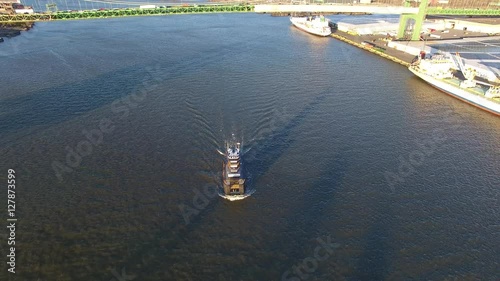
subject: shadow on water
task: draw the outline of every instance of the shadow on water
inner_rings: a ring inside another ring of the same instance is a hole
[[[306,187],[308,191],[301,197],[295,199],[296,204],[288,208],[292,212],[286,215],[285,226],[283,231],[276,236],[280,238],[271,240],[264,248],[270,249],[274,249],[279,252],[279,256],[285,258],[285,262],[282,258],[280,263],[276,263],[275,255],[262,263],[276,264],[275,273],[281,274],[273,277],[281,278],[283,273],[300,263],[306,258],[313,256],[313,250],[319,245],[316,239],[321,238],[325,243],[330,235],[332,243],[336,243],[342,248],[342,241],[336,241],[334,235],[322,229],[323,222],[331,220],[332,215],[328,213],[334,204],[335,196],[349,168],[349,164],[348,157],[340,151],[322,167],[327,167],[318,177],[311,186]],[[264,272],[259,278],[259,280],[266,280],[270,277],[269,274]],[[319,261],[318,268],[323,267],[331,262],[325,261],[323,265]],[[342,280],[335,278],[331,280]]]
[[[0,111],[6,113],[1,117],[1,121],[0,131],[4,134],[33,127],[39,125],[49,125],[59,123],[109,103],[116,99],[131,93],[134,88],[142,81],[140,80],[145,74],[145,67],[135,65],[121,70],[106,73],[86,80],[45,89],[29,94],[5,100],[0,103]]]
[[[349,156],[340,150],[323,165],[324,169],[311,186],[304,187],[308,190],[304,195],[294,200],[295,204],[290,204],[290,213],[285,214],[285,225],[280,233],[274,235],[275,239],[271,239],[263,248],[268,249],[273,249],[279,254],[261,259],[261,264],[276,265],[274,272],[281,274],[302,263],[305,258],[313,257],[313,251],[319,244],[316,239],[320,238],[325,242],[330,235],[332,243],[336,243],[339,248],[325,262],[318,262],[318,270],[307,274],[319,277],[320,272],[329,274],[332,280],[365,280],[369,281],[376,280],[386,280],[389,272],[390,262],[390,218],[378,216],[370,221],[369,229],[363,237],[359,237],[362,251],[356,264],[352,265],[350,276],[343,276],[346,272],[345,264],[342,256],[337,256],[344,252],[343,248],[349,244],[345,239],[340,240],[331,232],[332,224],[335,220],[335,215],[329,212],[334,206],[337,199],[335,195],[339,193],[343,181],[350,168]],[[264,280],[280,278],[283,276],[272,276],[270,271],[259,272],[258,280]],[[391,210],[376,208],[372,211],[387,216]],[[242,270],[249,276],[252,268]],[[334,227],[343,228],[343,226],[338,224]],[[341,264],[337,263],[342,260]]]
[[[190,57],[173,62],[167,61],[152,62],[146,65],[135,65],[107,73],[85,80],[45,89],[24,95],[3,100],[0,104],[0,111],[4,114],[0,115],[0,136],[41,125],[51,125],[60,123],[79,116],[103,106],[128,95],[136,93],[140,94],[139,90],[144,90],[159,83],[164,84],[187,73],[201,69],[208,65],[220,62],[220,58],[226,50],[233,48],[236,42],[207,50],[210,55],[205,55],[201,62],[198,56]]]
[[[367,234],[364,238],[364,243],[362,243],[364,251],[357,264],[355,274],[357,275],[356,279],[365,281],[378,280],[386,280],[389,272],[388,253],[390,241],[389,242],[388,230],[390,226],[382,220],[378,220],[376,223],[372,224]]]
[[[259,176],[264,175],[269,169],[280,157],[287,149],[292,144],[294,140],[291,136],[292,131],[300,125],[311,111],[326,98],[326,92],[322,92],[317,96],[308,104],[294,117],[285,125],[279,130],[273,133],[261,143],[253,145],[255,148],[249,151],[245,156],[245,163],[247,172],[252,175],[251,184],[253,184]]]

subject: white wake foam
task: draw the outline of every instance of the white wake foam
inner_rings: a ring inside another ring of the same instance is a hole
[[[217,149],[217,152],[223,156],[225,156],[225,153],[220,151],[221,150]]]
[[[256,190],[253,190],[248,193],[241,195],[227,195],[223,193],[219,193],[219,196],[227,200],[232,201],[237,201],[242,200],[246,198],[251,196],[255,191]]]

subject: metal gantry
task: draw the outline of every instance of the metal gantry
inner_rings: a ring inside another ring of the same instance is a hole
[[[415,41],[420,39],[420,34],[422,27],[427,15],[456,15],[479,16],[500,16],[500,9],[474,9],[449,8],[433,7],[429,7],[429,0],[419,0],[419,10],[417,14],[401,14],[400,21],[397,38],[404,39],[409,30],[411,33],[410,39]],[[403,6],[409,6],[412,0],[406,0]]]
[[[427,14],[428,0],[421,0],[419,7],[418,14],[401,14],[397,38],[404,38],[408,30],[410,25],[412,25],[411,32],[411,40],[419,40],[422,26]],[[413,24],[409,23],[413,20]]]
[[[48,3],[44,6],[46,6],[46,12],[49,13],[54,13],[58,11],[57,5],[54,3]]]

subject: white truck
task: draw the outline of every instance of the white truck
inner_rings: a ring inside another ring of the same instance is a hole
[[[25,8],[23,9],[16,9],[14,10],[16,14],[33,14],[34,12],[32,8],[28,9],[29,8]]]
[[[139,8],[142,9],[153,9],[157,7],[154,5],[140,5]]]
[[[12,6],[13,9],[16,14],[32,14],[34,13],[33,8],[29,6],[25,6],[19,3],[13,3]]]

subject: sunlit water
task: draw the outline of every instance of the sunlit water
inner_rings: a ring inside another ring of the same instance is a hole
[[[1,280],[17,280],[111,280],[124,273],[133,280],[282,280],[283,273],[292,280],[493,280],[498,277],[500,169],[500,119],[435,90],[401,66],[335,40],[311,36],[291,27],[288,19],[254,14],[210,14],[38,23],[33,30],[0,44],[2,86],[0,92],[0,151],[3,180],[9,167],[17,171],[17,279],[1,270]],[[218,196],[223,158],[219,153],[233,133],[244,143],[244,160],[253,194],[244,200],[230,202]],[[329,251],[321,250],[324,260],[314,258],[319,239],[332,242]],[[292,270],[307,262],[307,279]],[[78,162],[75,150],[83,155]],[[6,197],[0,208],[6,210]]]

